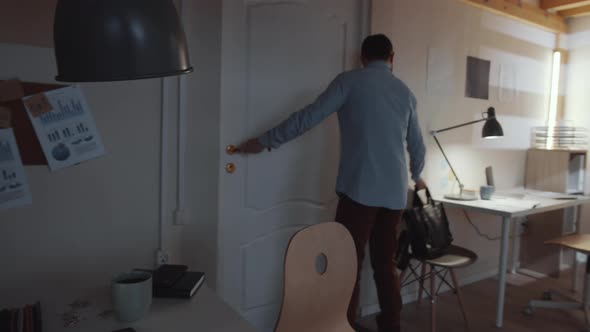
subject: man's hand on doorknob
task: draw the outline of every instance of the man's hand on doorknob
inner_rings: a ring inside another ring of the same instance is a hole
[[[258,140],[257,138],[253,138],[243,143],[238,146],[237,151],[238,153],[247,154],[256,154],[262,152],[265,148]]]

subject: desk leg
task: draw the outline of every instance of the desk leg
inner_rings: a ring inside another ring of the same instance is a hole
[[[572,274],[572,290],[573,292],[577,292],[579,288],[579,276],[578,272],[579,268],[578,259],[577,261],[578,252],[573,250],[572,255],[573,253]],[[580,230],[581,218],[581,208],[582,207],[578,206],[575,211],[576,211],[575,215],[576,223],[575,221],[576,228],[575,230],[576,234],[581,234]]]
[[[579,288],[579,283],[578,270],[579,270],[578,266],[579,266],[577,258],[577,251],[573,251],[572,254],[573,254],[572,273],[572,290],[573,292],[577,292]]]
[[[516,220],[511,223],[512,228],[511,233],[512,237],[511,238],[510,254],[511,258],[511,264],[510,273],[512,274],[516,274],[517,266],[518,264],[519,246],[517,242],[519,238],[518,237],[517,235],[519,222],[518,223]]]
[[[508,261],[508,250],[509,238],[510,222],[510,218],[507,217],[503,217],[502,224],[502,232],[500,254],[500,258],[498,276],[498,285],[497,304],[496,325],[499,329],[503,326],[503,322],[504,304],[505,297],[506,277]]]

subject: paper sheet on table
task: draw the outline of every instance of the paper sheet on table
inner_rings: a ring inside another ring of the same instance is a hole
[[[526,199],[519,199],[499,197],[494,197],[494,199],[490,201],[493,205],[502,208],[520,209],[524,210],[531,209],[539,205],[540,203],[539,201],[535,201]]]
[[[561,200],[574,200],[578,198],[574,195],[569,195],[561,193],[549,192],[527,192],[526,195],[535,197],[539,197],[543,198]]]
[[[0,129],[0,210],[28,205],[32,204],[32,199],[26,175],[20,156],[14,133],[12,129]]]

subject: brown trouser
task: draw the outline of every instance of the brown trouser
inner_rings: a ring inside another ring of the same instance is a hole
[[[402,307],[402,301],[400,293],[400,282],[395,267],[394,257],[397,250],[397,228],[401,219],[401,211],[382,208],[364,206],[345,196],[341,196],[338,206],[336,217],[336,221],[344,225],[350,232],[355,242],[358,264],[358,271],[357,280],[348,311],[349,322],[354,326],[359,302],[359,282],[367,241],[370,245],[370,256],[381,312],[377,320],[381,331],[399,331],[400,315]]]

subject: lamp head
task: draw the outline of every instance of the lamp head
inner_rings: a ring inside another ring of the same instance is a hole
[[[172,0],[149,0],[147,5],[145,0],[101,0],[97,1],[59,0],[55,11],[54,32],[55,52],[58,71],[57,80],[71,82],[89,82],[130,80],[186,74],[192,71],[188,55],[188,47],[183,28]]]
[[[495,111],[496,110],[491,106],[485,114],[487,114],[487,119],[483,127],[482,132],[482,137],[488,139],[492,139],[505,136],[504,135],[502,127],[496,118]]]

